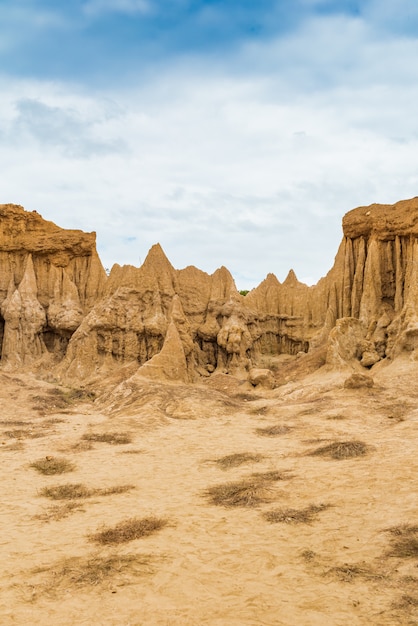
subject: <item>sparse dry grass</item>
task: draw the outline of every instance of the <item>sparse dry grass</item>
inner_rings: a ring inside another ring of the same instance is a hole
[[[106,584],[115,584],[119,585],[130,584],[133,578],[151,574],[155,571],[152,564],[155,559],[153,555],[142,554],[136,555],[131,554],[125,555],[113,554],[108,556],[92,555],[85,557],[72,557],[64,559],[49,567],[39,567],[32,570],[31,574],[39,577],[46,576],[46,580],[32,586],[31,601],[35,600],[44,595],[55,597],[60,596],[63,591],[72,588],[100,587]]]
[[[293,428],[285,424],[278,424],[262,428],[257,428],[255,432],[261,436],[270,437],[274,437],[284,435],[289,433]]]
[[[127,450],[122,450],[118,453],[121,454],[139,454],[143,453],[143,450],[139,449],[131,449]]]
[[[74,389],[52,388],[47,391],[45,395],[38,395],[31,397],[35,402],[34,409],[43,414],[64,410],[74,404],[81,402],[90,402],[94,400],[95,396],[94,392],[83,389]]]
[[[59,521],[68,517],[72,514],[78,511],[83,511],[81,503],[77,502],[68,502],[62,505],[56,505],[48,508],[44,513],[40,514],[34,516],[34,518],[39,520],[48,522],[53,521]]]
[[[84,498],[89,498],[95,496],[106,496],[124,493],[136,487],[133,485],[122,485],[106,488],[89,488],[83,484],[79,483],[68,483],[44,488],[39,492],[39,495],[55,500],[70,500]]]
[[[45,430],[39,430],[39,426],[38,429],[29,428],[23,429],[22,428],[5,431],[3,432],[3,436],[12,439],[32,439],[41,438],[47,435],[49,433]]]
[[[319,513],[329,508],[332,505],[324,504],[313,505],[300,509],[294,509],[292,508],[275,510],[262,513],[265,520],[271,523],[302,524],[309,524],[316,520]]]
[[[110,432],[108,433],[86,433],[82,436],[82,440],[90,442],[109,443],[107,444],[116,445],[127,444],[132,443],[133,439],[131,434],[126,432]]]
[[[383,580],[388,576],[381,571],[377,571],[371,566],[364,562],[360,563],[345,563],[342,565],[333,567],[326,571],[324,575],[331,575],[344,582],[352,582],[356,579],[359,578],[367,580]]]
[[[391,540],[391,546],[387,556],[405,559],[412,558],[418,558],[418,526],[416,525],[403,524],[392,528],[386,529],[386,532],[388,532],[392,535]]]
[[[168,520],[152,516],[141,518],[131,518],[121,522],[113,527],[105,527],[97,533],[90,535],[90,540],[103,545],[126,543],[141,538],[149,536],[167,526]]]
[[[230,482],[216,485],[207,489],[204,494],[206,498],[211,504],[227,507],[255,507],[271,500],[271,495],[267,487],[262,481],[247,479],[239,482]]]
[[[233,395],[233,398],[244,401],[245,402],[251,402],[262,399],[261,396],[243,392],[240,392]]]
[[[40,473],[44,475],[54,475],[66,473],[70,472],[75,470],[75,465],[67,459],[59,457],[47,456],[30,464],[30,468],[31,467]]]
[[[251,479],[256,480],[263,482],[273,482],[285,480],[289,480],[293,476],[286,470],[282,471],[278,470],[271,470],[266,472],[258,472],[251,474]]]
[[[323,456],[338,460],[342,460],[352,458],[364,456],[368,453],[369,447],[363,441],[353,440],[349,441],[334,442],[320,447],[307,453],[308,456]]]
[[[409,610],[417,608],[418,610],[418,596],[414,595],[414,596],[407,594],[401,596],[399,600],[395,603],[394,604],[394,608],[397,608],[405,610]]]
[[[74,444],[69,447],[64,447],[59,451],[66,452],[75,452],[77,453],[89,451],[93,449],[94,449],[93,443],[91,441],[81,440]]]
[[[241,453],[237,453],[225,456],[215,460],[214,463],[222,469],[226,470],[231,468],[235,468],[247,463],[254,463],[259,462],[264,459],[263,455],[245,452]]]
[[[311,562],[315,559],[317,555],[316,554],[313,550],[307,549],[306,549],[301,552],[301,557],[307,562]]]
[[[254,415],[263,416],[267,415],[269,411],[270,410],[268,406],[249,406],[246,412],[250,415]]]
[[[261,473],[255,473],[248,477],[240,481],[223,483],[207,488],[203,494],[209,503],[216,505],[227,507],[255,507],[261,504],[271,501],[271,488],[269,484],[276,481],[285,480],[291,477],[287,472],[273,471]]]

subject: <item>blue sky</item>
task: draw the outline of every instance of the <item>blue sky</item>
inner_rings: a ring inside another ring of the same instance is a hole
[[[252,288],[271,271],[282,281],[292,266],[300,279],[313,284],[330,269],[341,238],[341,219],[345,212],[356,206],[376,202],[390,203],[418,194],[418,3],[414,0],[267,0],[249,1],[135,0],[1,0],[0,7],[0,140],[1,202],[16,202],[65,227],[97,231],[98,251],[107,268],[115,262],[140,265],[152,243],[160,242],[175,268],[193,264],[210,273],[223,264],[231,270],[239,288]]]

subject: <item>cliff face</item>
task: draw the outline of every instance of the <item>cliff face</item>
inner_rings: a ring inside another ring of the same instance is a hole
[[[63,229],[16,205],[0,205],[0,327],[1,365],[11,368],[45,362],[45,357],[54,362],[54,373],[65,379],[83,380],[128,366],[129,374],[172,380],[195,381],[219,371],[247,376],[250,369],[281,353],[295,354],[328,344],[328,365],[340,367],[349,363],[357,367],[369,368],[383,359],[392,359],[404,352],[414,353],[418,345],[418,198],[391,205],[372,205],[350,211],[343,219],[344,236],[331,271],[312,288],[300,283],[292,270],[282,284],[272,273],[244,298],[238,293],[231,274],[223,267],[209,275],[193,267],[175,270],[158,244],[153,246],[141,268],[114,266],[107,278],[95,249],[95,235]]]
[[[1,359],[2,366],[17,367],[30,364],[49,354],[61,359],[65,354],[70,337],[103,292],[106,276],[96,251],[94,233],[87,234],[80,231],[62,229],[50,222],[46,222],[37,212],[27,213],[21,206],[0,204],[0,335],[2,340]]]

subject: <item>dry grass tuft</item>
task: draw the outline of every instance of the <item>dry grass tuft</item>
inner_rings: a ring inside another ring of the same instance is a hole
[[[127,450],[122,450],[117,454],[142,454],[144,451],[140,449],[131,449]]]
[[[399,601],[394,604],[394,608],[397,608],[407,610],[418,608],[418,596],[404,595],[402,595]]]
[[[54,388],[47,391],[46,395],[41,395],[33,396],[32,398],[36,403],[33,408],[42,414],[49,413],[65,409],[76,403],[81,402],[93,401],[95,397],[94,392],[82,389],[70,389]]]
[[[262,473],[255,473],[241,481],[224,483],[210,487],[203,494],[209,503],[216,505],[227,507],[255,507],[261,504],[271,501],[271,489],[268,485],[270,483],[291,478],[291,475],[286,472],[282,472],[274,470]]]
[[[206,498],[211,504],[227,507],[255,507],[259,505],[270,501],[270,494],[264,483],[257,480],[246,479],[242,481],[225,483],[208,488],[204,494]]]
[[[311,562],[315,559],[317,555],[314,551],[307,549],[306,549],[301,552],[301,557],[307,562]]]
[[[328,570],[324,575],[333,575],[343,582],[353,582],[355,579],[360,578],[368,580],[381,580],[386,578],[386,574],[380,572],[376,572],[371,566],[364,562],[356,563],[350,564],[346,563],[340,566],[336,566]]]
[[[54,475],[66,473],[70,472],[75,470],[75,465],[66,459],[59,457],[47,456],[43,458],[30,464],[30,466],[40,473],[44,475]]]
[[[81,504],[76,502],[69,502],[62,505],[58,505],[50,507],[44,513],[34,516],[34,518],[39,520],[48,522],[53,521],[59,521],[68,517],[72,514],[78,511],[84,511]]]
[[[318,448],[306,454],[309,456],[325,456],[333,459],[340,460],[364,456],[368,453],[369,447],[363,442],[355,440],[351,441],[334,442]]]
[[[55,500],[68,500],[93,497],[93,496],[112,495],[124,493],[136,487],[133,485],[121,485],[108,488],[99,488],[91,489],[80,483],[68,483],[51,487],[45,487],[40,491],[39,495]]]
[[[392,535],[391,542],[391,548],[388,553],[388,556],[406,559],[407,558],[418,558],[418,525],[411,525],[405,524],[399,526],[393,527],[386,530],[388,532]]]
[[[89,536],[90,540],[103,545],[124,543],[152,535],[166,526],[168,522],[164,519],[151,516],[143,518],[131,518],[120,523],[113,527],[104,527],[101,531]]]
[[[275,470],[271,470],[266,472],[258,472],[251,474],[251,478],[263,482],[273,482],[278,481],[287,480],[293,477],[287,470],[283,471]]]
[[[263,517],[270,523],[305,524],[309,524],[316,520],[319,513],[331,507],[331,505],[323,504],[318,505],[313,505],[300,509],[282,509],[270,511],[263,513]]]
[[[257,428],[255,432],[259,435],[269,437],[274,437],[284,435],[290,432],[293,429],[289,426],[284,424],[280,424],[262,428]]]
[[[244,392],[240,393],[233,394],[233,398],[239,400],[250,402],[262,399],[260,396],[247,393]]]
[[[225,456],[215,460],[214,462],[222,469],[226,470],[227,469],[238,467],[246,463],[259,462],[264,459],[264,455],[258,454],[243,452],[245,453],[237,453]]]
[[[15,429],[2,432],[4,436],[10,439],[32,439],[41,438],[49,434],[44,430],[38,430],[40,429],[33,430],[33,428],[28,428],[24,429]]]
[[[114,445],[127,444],[132,443],[132,437],[130,433],[122,432],[113,432],[111,433],[87,433],[82,436],[82,440],[90,442],[101,442],[110,444]]]
[[[55,596],[72,587],[78,588],[103,586],[105,583],[121,585],[128,584],[132,581],[132,577],[151,575],[154,571],[152,565],[153,555],[115,555],[105,556],[94,555],[87,557],[72,557],[64,559],[51,568],[40,567],[32,570],[32,574],[39,575],[47,574],[47,581],[34,587],[34,599],[41,595]]]

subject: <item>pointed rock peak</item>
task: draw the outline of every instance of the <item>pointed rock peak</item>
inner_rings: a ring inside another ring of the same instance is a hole
[[[290,269],[290,270],[283,284],[287,286],[292,285],[300,284],[295,273],[293,269]]]
[[[280,286],[281,284],[280,282],[275,275],[276,274],[270,273],[269,272],[263,282],[263,283],[268,286]]]
[[[154,379],[158,379],[188,382],[187,365],[182,342],[174,322],[170,322],[167,331],[162,350],[139,368],[137,375],[143,376]]]
[[[160,244],[158,243],[153,245],[149,251],[145,260],[141,268],[156,269],[160,269],[165,268],[170,271],[175,271],[173,267],[167,257]]]
[[[218,281],[232,290],[237,291],[235,283],[231,273],[229,271],[225,266],[222,266],[216,270],[212,275],[212,279],[216,282]]]
[[[24,274],[21,282],[18,287],[19,291],[24,292],[28,292],[33,293],[36,297],[37,293],[37,285],[36,278],[34,270],[33,261],[30,253],[27,258],[26,263]]]

